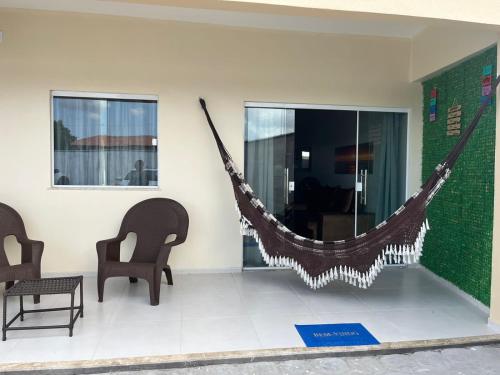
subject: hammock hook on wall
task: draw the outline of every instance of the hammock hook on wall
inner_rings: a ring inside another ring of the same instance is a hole
[[[471,122],[447,156],[435,169],[419,190],[388,218],[369,231],[353,238],[339,241],[323,241],[308,239],[294,233],[277,220],[265,207],[245,180],[224,145],[213,123],[204,100],[200,97],[200,103],[215,140],[226,170],[229,174],[235,196],[242,234],[255,237],[264,261],[270,266],[292,267],[306,283],[314,289],[324,286],[333,280],[340,280],[362,288],[368,288],[386,264],[409,264],[417,262],[422,254],[424,239],[429,226],[426,214],[426,207],[449,177],[452,169],[475,129],[489,102],[485,99]],[[500,81],[500,75],[495,81],[488,99],[492,96]]]

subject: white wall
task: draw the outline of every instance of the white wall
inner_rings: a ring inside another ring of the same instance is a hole
[[[494,182],[495,186],[494,199],[493,235],[492,256],[491,292],[490,311],[490,322],[500,331],[500,189],[497,187],[500,186],[500,131],[497,130],[495,136],[495,178]],[[496,119],[497,129],[500,122],[500,88],[497,87],[496,96]],[[497,72],[498,70],[498,61],[500,61],[500,49],[497,47]],[[497,43],[500,44],[500,36]]]
[[[46,247],[43,259],[43,272],[79,272],[96,270],[95,241],[115,235],[125,210],[138,201],[154,196],[171,197],[181,202],[190,213],[191,225],[187,242],[173,251],[171,259],[174,269],[218,269],[240,267],[242,260],[241,239],[230,185],[197,101],[199,96],[205,97],[223,139],[239,165],[243,166],[244,101],[259,101],[397,107],[417,107],[410,124],[410,192],[420,183],[421,135],[419,84],[408,84],[410,52],[409,40],[261,31],[106,16],[0,10],[0,28],[6,35],[0,46],[0,152],[3,163],[0,184],[0,200],[16,208],[24,217],[30,237],[45,241]],[[161,184],[159,191],[54,190],[50,186],[50,112],[49,93],[51,89],[159,95],[159,169]],[[9,242],[9,256],[16,252]]]
[[[422,80],[426,77],[434,74],[441,70],[459,62],[471,55],[489,47],[497,42],[498,36],[497,32],[483,30],[469,25],[459,24],[443,24],[439,25],[433,25],[428,27],[412,39],[412,47],[410,67],[410,81]]]

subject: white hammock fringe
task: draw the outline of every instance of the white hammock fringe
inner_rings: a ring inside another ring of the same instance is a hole
[[[264,262],[271,267],[284,267],[294,269],[307,285],[313,289],[317,289],[325,286],[331,282],[336,280],[340,280],[363,289],[370,287],[377,276],[387,264],[402,265],[406,265],[418,262],[422,254],[425,235],[430,228],[427,218],[422,224],[416,239],[414,243],[410,245],[396,245],[389,244],[385,248],[381,249],[379,255],[367,272],[361,273],[350,267],[344,266],[336,266],[315,277],[308,274],[298,262],[294,259],[282,256],[270,256],[267,252],[257,232],[251,225],[250,221],[242,215],[237,204],[235,205],[240,219],[240,233],[244,235],[253,237],[258,244]]]

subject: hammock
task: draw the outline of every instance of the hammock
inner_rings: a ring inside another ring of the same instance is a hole
[[[483,102],[473,119],[456,144],[419,190],[388,218],[369,231],[349,239],[337,241],[322,241],[305,238],[292,232],[267,211],[262,202],[258,199],[237,168],[221,140],[208,112],[204,99],[199,99],[216,142],[220,155],[231,180],[236,200],[236,204],[240,217],[241,234],[255,237],[264,261],[270,266],[293,268],[305,282],[309,286],[315,290],[335,280],[340,280],[362,288],[368,288],[386,264],[409,264],[417,262],[421,255],[426,232],[430,229],[426,215],[426,207],[449,177],[452,169],[476,127],[500,80],[500,75],[495,81],[490,95]]]

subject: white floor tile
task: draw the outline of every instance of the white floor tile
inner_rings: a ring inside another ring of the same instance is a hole
[[[119,358],[137,356],[160,355],[166,355],[179,354],[181,347],[181,320],[168,320],[161,322],[150,322],[143,316],[138,316],[135,324],[114,325],[103,332],[102,337],[95,351],[94,359],[111,358]]]
[[[216,318],[183,319],[182,324],[182,340],[181,347],[182,353],[209,352],[223,351],[250,350],[262,348],[255,329],[250,318],[246,316],[238,317]]]
[[[25,362],[40,362],[47,361],[91,359],[101,338],[99,335],[87,336],[80,336],[68,337],[65,330],[65,336],[53,336],[39,337],[35,336],[18,338],[8,338],[7,342],[16,340],[17,342],[13,350],[6,350],[4,354],[0,357],[0,361],[4,363]]]
[[[235,281],[230,273],[225,274],[186,274],[174,275],[174,291],[183,294],[193,294],[200,295],[209,293],[211,294],[235,292]]]
[[[286,291],[261,294],[252,294],[242,297],[245,309],[249,315],[264,314],[278,315],[281,314],[311,314],[311,310],[304,301],[291,291],[285,290]]]
[[[436,280],[432,278],[425,272],[418,268],[403,266],[388,266],[378,275],[370,288],[371,290],[376,289],[394,289],[409,288],[417,286],[419,288],[435,287],[439,285]]]
[[[356,311],[364,311],[367,309],[365,304],[363,304],[350,290],[332,287],[327,287],[320,290],[308,290],[300,293],[299,296],[315,315],[316,314],[337,312]]]
[[[251,271],[239,273],[234,273],[233,276],[237,290],[242,296],[246,296],[250,294],[261,294],[268,293],[285,292],[289,290],[292,292],[292,288],[289,284],[290,281],[295,279],[296,275],[290,271],[283,271]]]
[[[246,315],[247,313],[246,307],[241,298],[233,289],[233,292],[212,294],[212,293],[198,295],[193,293],[184,295],[180,298],[181,309],[183,318],[213,318],[228,317]]]
[[[20,340],[13,340],[7,339],[7,341],[5,341],[1,342],[0,349],[1,347],[0,354],[0,363],[22,362],[26,362],[25,361],[24,359],[17,360],[13,360],[11,356],[11,353],[16,353],[16,347],[19,343]]]
[[[299,347],[303,347],[304,344],[294,325],[297,324],[322,324],[323,322],[321,318],[314,315],[270,315],[254,315],[250,317],[253,323],[260,341],[264,348],[276,348]]]
[[[403,341],[459,337],[480,335],[493,334],[494,332],[487,325],[486,321],[470,321],[466,318],[457,318],[439,306],[435,308],[393,310],[387,311],[389,321],[395,326]]]

